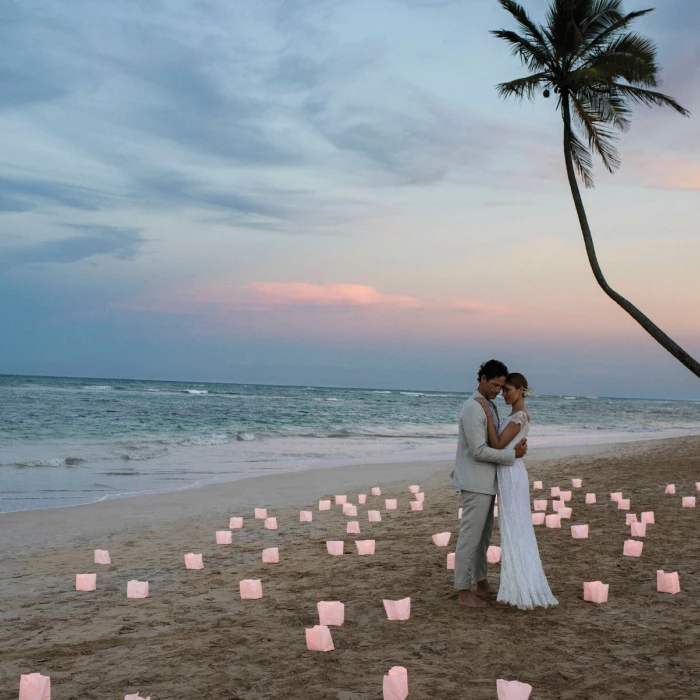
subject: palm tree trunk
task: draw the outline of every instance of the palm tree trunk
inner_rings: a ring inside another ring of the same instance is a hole
[[[589,225],[576,178],[571,151],[571,120],[569,96],[563,91],[561,96],[563,109],[564,129],[564,151],[566,167],[570,187],[581,229],[589,262],[596,280],[605,293],[631,316],[663,347],[700,379],[700,363],[691,356],[636,307],[610,287],[602,273],[597,257]]]

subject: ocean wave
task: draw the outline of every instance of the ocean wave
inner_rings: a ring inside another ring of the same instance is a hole
[[[250,433],[238,433],[236,436],[236,440],[239,441],[254,441],[256,436]]]
[[[108,385],[86,385],[81,388],[87,390],[100,391],[104,391],[113,390],[115,387]]]
[[[163,449],[147,452],[131,452],[121,453],[122,459],[129,461],[144,461],[165,456],[169,453],[168,447]]]
[[[23,467],[52,467],[73,466],[73,465],[85,462],[86,460],[76,457],[69,457],[65,458],[49,458],[47,459],[13,463],[8,466]]]
[[[341,400],[338,398],[333,397],[332,397],[325,398],[325,401],[334,402],[338,402]]]
[[[183,391],[183,393],[194,395],[205,395],[209,393],[207,390],[189,389]]]

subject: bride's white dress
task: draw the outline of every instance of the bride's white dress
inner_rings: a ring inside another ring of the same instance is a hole
[[[528,475],[522,459],[516,459],[513,466],[497,466],[498,492],[498,517],[501,541],[501,577],[497,600],[524,609],[557,605],[558,602],[552,593],[543,570],[531,517],[529,483]],[[511,421],[520,425],[520,431],[507,447],[511,448],[527,435],[530,426],[525,412],[520,411],[505,418],[499,425],[499,435]]]

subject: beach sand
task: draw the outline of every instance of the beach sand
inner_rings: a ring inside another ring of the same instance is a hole
[[[583,478],[584,488],[573,491],[571,524],[590,524],[590,539],[572,540],[566,520],[562,530],[536,528],[543,564],[559,607],[528,612],[491,605],[483,611],[459,608],[445,559],[457,540],[459,499],[449,483],[450,462],[359,466],[264,477],[169,494],[115,500],[80,507],[0,515],[0,700],[17,699],[20,673],[39,672],[52,677],[53,699],[118,699],[136,691],[155,700],[194,698],[343,700],[382,698],[382,676],[395,664],[408,668],[410,699],[495,699],[498,677],[532,684],[532,700],[622,698],[671,699],[700,697],[700,547],[698,543],[700,509],[681,509],[681,495],[696,495],[695,482],[700,480],[700,437],[657,442],[534,451],[527,461],[531,480],[543,479],[548,500],[550,485],[570,489],[571,477]],[[345,602],[345,625],[331,628],[336,650],[330,653],[308,652],[303,631],[317,623],[316,603],[322,599]],[[622,557],[623,542],[630,536],[624,513],[609,502],[610,491],[621,491],[632,500],[632,511],[654,510],[657,524],[649,527],[641,559]],[[357,509],[362,535],[346,535],[342,508],[319,513],[317,499],[347,493],[350,501],[378,484],[384,493]],[[412,598],[411,620],[391,623],[385,615],[381,599]],[[592,580],[610,583],[610,602],[600,606],[582,601],[582,582]],[[656,569],[679,572],[682,592],[674,596],[656,593]],[[235,515],[245,517],[244,529],[233,531],[233,546],[216,546],[213,535]],[[238,581],[261,578],[264,596],[261,600],[240,600]],[[126,583],[131,579],[150,581],[150,598],[127,600]],[[425,493],[425,511],[410,512],[408,484],[419,483]],[[75,574],[97,572],[96,592],[75,592]],[[254,507],[267,507],[280,527],[270,532],[252,517]],[[204,571],[186,571],[182,558],[187,551],[204,554]],[[354,539],[376,539],[376,555],[359,557],[355,552]],[[113,564],[103,568],[92,563],[94,548],[109,549]],[[327,555],[325,540],[345,539],[345,556]],[[280,564],[261,564],[261,550],[279,546]],[[454,533],[447,549],[434,546],[430,535],[448,530]],[[368,523],[366,510],[381,509],[382,523]],[[313,510],[313,524],[299,523],[299,509]],[[399,498],[397,511],[384,510],[384,497]],[[598,505],[584,506],[585,492],[596,492]],[[663,495],[666,483],[676,483],[677,496]],[[490,580],[497,585],[500,565],[491,565]]]

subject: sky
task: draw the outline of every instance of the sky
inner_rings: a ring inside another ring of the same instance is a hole
[[[110,1],[7,0],[1,4],[0,99],[0,373],[456,390],[471,389],[479,363],[494,356],[527,376],[540,393],[700,399],[700,382],[599,290],[588,265],[564,169],[560,120],[553,99],[521,103],[501,101],[493,87],[526,72],[489,30],[515,25],[495,0],[119,0]],[[658,9],[634,25],[658,44],[663,89],[693,113],[688,120],[669,110],[636,108],[632,128],[619,142],[623,165],[613,176],[596,164],[596,188],[582,193],[607,280],[695,357],[700,356],[700,48],[698,0],[658,0]],[[535,20],[544,18],[546,0],[523,0]],[[648,2],[625,0],[627,11],[650,7]]]

